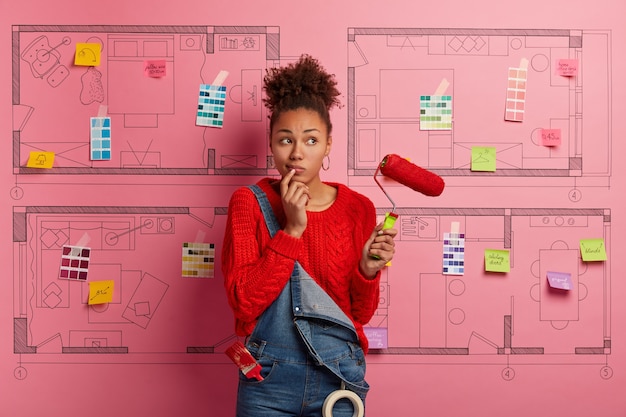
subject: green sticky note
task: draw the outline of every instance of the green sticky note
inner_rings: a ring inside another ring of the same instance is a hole
[[[473,146],[471,149],[471,171],[481,171],[496,172],[496,147],[489,147]]]
[[[580,242],[580,250],[583,261],[603,261],[607,260],[605,245],[603,239],[582,239]]]
[[[510,272],[510,250],[490,249],[485,249],[484,259],[485,263],[485,271],[492,272]]]

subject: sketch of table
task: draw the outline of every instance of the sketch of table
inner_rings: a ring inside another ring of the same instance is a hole
[[[540,320],[545,321],[575,321],[579,320],[578,273],[579,256],[578,250],[568,249],[549,249],[545,250],[540,250],[539,260],[540,264]],[[551,288],[547,279],[547,271],[556,272],[566,272],[571,274],[573,287],[570,291],[559,290],[555,290]]]

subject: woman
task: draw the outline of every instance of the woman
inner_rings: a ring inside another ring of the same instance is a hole
[[[370,320],[378,305],[380,272],[393,257],[395,229],[382,230],[382,224],[376,225],[375,209],[370,200],[341,184],[321,181],[320,170],[328,159],[332,145],[330,109],[340,104],[334,76],[326,72],[316,59],[304,54],[297,62],[284,67],[269,69],[264,80],[265,104],[270,112],[270,148],[281,180],[263,178],[255,186],[239,188],[231,197],[222,256],[222,266],[229,303],[234,312],[237,335],[248,337],[246,346],[262,366],[262,382],[247,378],[240,372],[237,408],[237,417],[275,416],[320,416],[325,398],[332,392],[344,386],[355,392],[364,400],[369,386],[364,380],[365,370],[364,356],[369,346],[362,327]],[[324,312],[327,316],[313,314],[314,318],[298,316],[306,309],[307,298],[315,298],[310,304],[318,313],[325,302],[332,304]],[[333,410],[333,416],[352,416],[353,408],[349,401],[339,400]]]

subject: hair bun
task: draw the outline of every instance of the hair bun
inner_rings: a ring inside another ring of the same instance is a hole
[[[317,108],[320,102],[328,110],[335,106],[341,106],[338,97],[340,93],[337,89],[337,83],[333,74],[329,74],[320,64],[318,60],[304,53],[298,61],[279,68],[269,68],[264,79],[264,87],[266,95],[263,101],[270,111],[294,109],[300,107],[306,107]]]

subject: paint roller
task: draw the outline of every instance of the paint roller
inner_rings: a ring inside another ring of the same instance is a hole
[[[376,170],[374,176],[375,181],[392,204],[392,210],[387,214],[383,225],[383,229],[387,229],[392,227],[399,216],[394,212],[396,207],[393,200],[378,180],[377,176],[379,172],[403,185],[428,196],[438,196],[443,192],[445,185],[444,181],[441,177],[434,173],[418,166],[403,158],[395,154],[389,154],[383,158]]]

